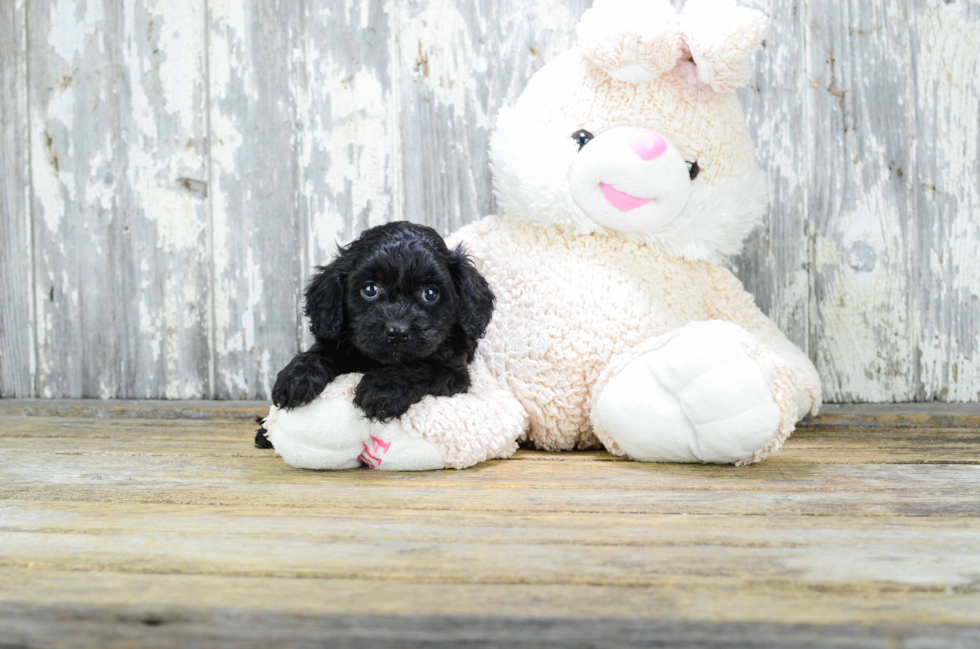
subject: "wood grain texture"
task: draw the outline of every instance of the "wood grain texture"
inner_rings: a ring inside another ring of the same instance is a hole
[[[598,452],[557,453],[526,452],[468,470],[405,474],[359,470],[329,473],[296,470],[251,444],[252,426],[243,420],[0,416],[0,634],[21,643],[102,646],[142,636],[144,645],[270,643],[308,647],[316,633],[329,633],[344,646],[429,646],[648,646],[669,638],[685,646],[972,646],[980,620],[976,575],[980,572],[980,439],[975,428],[811,426],[796,432],[779,455],[752,467],[641,464]]]
[[[765,0],[746,4],[767,13],[771,20],[769,34],[754,59],[753,75],[747,86],[738,91],[758,153],[759,165],[768,172],[770,208],[764,223],[747,239],[743,252],[732,260],[733,269],[756,299],[757,304],[795,344],[808,353],[810,340],[810,321],[809,228],[807,206],[806,157],[800,154],[807,148],[806,92],[805,3]]]
[[[810,174],[809,208],[814,230],[814,310],[811,325],[815,356],[828,401],[909,401],[915,397],[910,255],[910,226],[915,216],[908,183],[913,174],[910,33],[911,9],[908,3],[829,2],[814,0],[809,4],[808,45],[810,84],[808,107],[811,130],[808,150]],[[823,334],[828,331],[838,332],[832,337]]]
[[[206,248],[205,65],[203,14],[198,3],[51,0],[29,3],[30,109],[37,319],[38,396],[186,398],[208,392],[208,257]]]
[[[444,234],[495,210],[486,148],[498,109],[515,100],[533,73],[574,42],[574,27],[590,0],[416,0],[355,0],[341,5],[323,0],[259,0],[194,2],[45,0],[31,4],[19,0],[5,5],[3,137],[4,174],[0,389],[4,396],[265,399],[279,367],[311,340],[300,312],[302,287],[314,266],[329,261],[335,247],[371,225],[402,218],[433,225]],[[754,60],[753,80],[740,93],[762,165],[770,174],[770,214],[732,265],[765,312],[816,361],[830,402],[980,401],[980,225],[980,124],[980,4],[975,0],[848,0],[743,0],[772,16],[771,32]]]
[[[289,359],[298,345],[300,321],[299,304],[295,290],[303,276],[302,260],[303,238],[295,204],[300,174],[294,151],[297,140],[297,108],[293,79],[295,49],[302,47],[299,37],[301,17],[298,3],[256,0],[245,2],[223,1],[208,3],[209,103],[212,253],[214,292],[214,394],[217,398],[268,397],[275,374]]]
[[[317,647],[328,637],[330,647],[413,649],[472,647],[497,647],[512,649],[622,647],[626,648],[675,647],[710,649],[792,647],[796,649],[845,646],[856,649],[885,649],[912,647],[919,649],[970,649],[980,641],[980,633],[974,628],[959,626],[904,627],[895,625],[821,624],[795,624],[764,622],[711,622],[662,619],[624,619],[613,617],[577,619],[553,615],[527,615],[529,608],[541,600],[563,605],[561,613],[575,612],[583,601],[607,599],[610,593],[599,588],[575,590],[566,587],[536,590],[533,598],[514,600],[511,592],[482,587],[441,587],[409,586],[413,597],[440,609],[440,614],[389,615],[365,613],[392,599],[403,600],[405,590],[395,588],[328,580],[303,580],[284,592],[282,581],[243,579],[237,581],[179,577],[168,579],[166,587],[199,607],[178,609],[123,603],[100,607],[83,604],[26,605],[0,602],[0,623],[12,641],[27,644],[39,637],[64,648],[119,646],[162,647],[201,645],[218,648]],[[327,592],[348,603],[351,612],[304,614],[274,611],[201,607],[202,594],[233,587],[239,599],[273,599],[279,602],[322,601]],[[518,611],[513,615],[446,614],[446,610],[467,608],[485,611],[488,606],[507,605]],[[101,592],[114,587],[126,592],[139,588],[139,577],[98,580]],[[629,606],[665,614],[666,605],[655,597],[632,597]],[[2,571],[4,577],[35,592],[40,584],[16,572]],[[699,606],[698,592],[687,593],[687,607]],[[64,582],[78,576],[63,573]]]
[[[980,117],[980,2],[914,2],[914,30],[911,37],[913,86],[915,174],[909,177],[916,216],[913,226],[912,270],[916,373],[915,382],[916,400],[973,401],[980,399],[980,256]]]
[[[27,50],[26,8],[24,0],[0,5],[0,397],[20,397],[35,396],[34,322],[32,301],[33,261],[33,243],[30,206],[30,164],[28,115]]]

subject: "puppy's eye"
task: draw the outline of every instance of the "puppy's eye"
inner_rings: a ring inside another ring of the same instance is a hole
[[[432,287],[428,287],[422,292],[422,297],[425,302],[432,303],[439,299],[439,294],[438,290]]]
[[[577,143],[580,150],[588,143],[592,140],[594,136],[589,132],[583,129],[577,131],[572,135],[572,139]]]
[[[361,292],[362,296],[370,301],[378,297],[379,290],[376,284],[372,283],[368,283],[362,287]]]
[[[696,160],[695,162],[688,163],[690,179],[693,181],[698,175],[700,171],[700,168]]]

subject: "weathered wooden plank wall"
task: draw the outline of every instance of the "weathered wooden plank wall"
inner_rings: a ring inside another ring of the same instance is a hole
[[[202,8],[195,2],[89,0],[85,2],[33,0],[27,4],[32,202],[37,361],[36,392],[40,397],[73,394],[97,397],[149,396],[181,399],[208,393],[208,295],[207,212],[203,189],[207,166],[205,56]]]
[[[943,4],[916,6],[916,29],[911,37],[913,78],[912,95],[915,99],[914,139],[915,175],[911,178],[912,206],[916,215],[912,230],[912,257],[916,262],[912,282],[915,324],[915,399],[925,400],[935,395],[943,400],[964,401],[980,399],[980,253],[980,114],[980,4],[975,0],[949,12]]]
[[[531,74],[574,41],[574,26],[590,0],[261,0],[201,2],[152,0],[13,0],[0,9],[0,224],[0,395],[54,397],[267,398],[275,372],[308,337],[300,312],[300,288],[312,265],[329,259],[333,246],[371,225],[403,217],[447,232],[494,210],[486,147],[497,110],[518,96]],[[771,186],[771,215],[733,264],[761,305],[818,362],[829,401],[980,400],[980,10],[978,0],[744,0],[770,14],[774,24],[742,97]]]
[[[35,381],[34,328],[32,305],[32,242],[30,208],[29,158],[25,0],[3,3],[0,7],[0,395],[33,395]]]

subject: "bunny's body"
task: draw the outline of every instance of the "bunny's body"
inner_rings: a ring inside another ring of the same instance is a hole
[[[664,0],[599,0],[579,24],[580,45],[539,70],[513,108],[501,111],[491,147],[495,186],[504,216],[485,218],[450,237],[451,245],[464,242],[499,302],[470,370],[473,382],[469,394],[425,398],[397,421],[377,425],[358,417],[350,402],[356,377],[337,381],[309,407],[271,412],[267,423],[274,446],[290,464],[307,468],[347,468],[368,450],[375,468],[398,470],[464,467],[512,453],[522,438],[547,451],[597,447],[641,461],[745,463],[758,461],[779,448],[802,416],[820,407],[820,384],[812,363],[762,314],[736,278],[717,263],[740,249],[743,239],[765,214],[767,182],[754,163],[754,150],[733,88],[748,79],[748,59],[765,34],[765,17],[727,0],[689,0],[681,16]]]

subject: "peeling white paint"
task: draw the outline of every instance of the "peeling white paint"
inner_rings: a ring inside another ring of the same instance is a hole
[[[388,121],[387,98],[379,81],[369,74],[361,73],[348,82],[346,90],[331,93],[330,97],[332,129],[327,130],[320,124],[320,128],[313,131],[314,146],[328,155],[332,163],[324,175],[327,189],[337,196],[349,195],[349,210],[356,215],[367,210],[372,219],[365,225],[377,225],[384,221],[391,207],[391,198],[384,181],[389,176],[387,143],[392,126]],[[342,215],[335,212],[315,214],[313,219],[314,239],[322,245],[321,254],[332,256],[332,245],[343,224]],[[343,78],[344,72],[327,54],[316,72],[325,79]]]
[[[241,315],[242,349],[250,352],[254,349],[256,342],[255,326],[257,319],[261,319],[263,314],[257,310],[262,301],[263,289],[262,270],[254,258],[254,247],[250,244],[246,250],[245,267],[246,273],[244,278],[247,286],[247,300]]]
[[[73,87],[69,86],[64,88],[53,88],[48,104],[47,115],[49,122],[55,122],[61,125],[67,132],[71,132],[74,127],[75,105],[75,96]]]
[[[75,57],[83,51],[86,39],[96,34],[103,19],[102,3],[94,0],[83,3],[84,10],[80,11],[77,3],[71,0],[56,0],[50,3],[48,47],[68,64],[73,63]]]
[[[917,140],[920,168],[917,175],[920,218],[927,219],[931,229],[927,263],[931,282],[915,312],[921,370],[920,383],[922,392],[948,401],[980,400],[980,254],[980,188],[977,177],[980,136],[980,25],[968,17],[969,3],[928,2],[918,13],[916,27],[919,41],[916,62],[919,91],[916,101],[922,132]]]
[[[32,183],[36,200],[40,203],[41,211],[40,216],[51,234],[56,235],[59,231],[65,208],[61,184],[58,177],[58,173],[54,166],[54,159],[46,144],[47,132],[43,129],[35,131],[31,139],[33,164],[31,170]],[[45,118],[41,115],[35,115],[32,124],[43,124]]]
[[[167,113],[180,115],[189,109],[198,107],[197,93],[200,89],[195,83],[188,83],[188,70],[198,74],[202,69],[203,47],[187,47],[188,43],[203,44],[201,37],[205,4],[201,2],[171,2],[163,0],[147,3],[147,13],[161,16],[159,22],[155,20],[149,38],[156,37],[155,48],[166,53],[159,66],[163,108]]]
[[[162,187],[153,179],[148,179],[140,183],[138,189],[144,202],[146,219],[157,222],[158,245],[166,250],[198,250],[203,240],[205,222],[197,208],[197,199],[189,196],[175,185]]]
[[[233,179],[236,167],[235,160],[242,148],[244,139],[238,128],[220,104],[233,78],[241,80],[247,89],[251,84],[248,72],[235,54],[245,48],[240,36],[246,32],[244,4],[225,0],[220,0],[209,5],[213,21],[209,28],[210,39],[209,58],[211,104],[208,108],[210,122],[211,186],[209,196],[211,208],[213,246],[212,259],[214,271],[214,352],[217,358],[226,358],[234,346],[228,337],[241,323],[232,321],[232,308],[235,290],[235,278],[228,275],[231,268],[230,243],[228,236],[234,227],[227,194],[223,189],[224,182]],[[224,369],[220,374],[223,384],[247,393],[248,387],[242,375],[233,377]],[[246,91],[246,98],[255,94]]]

